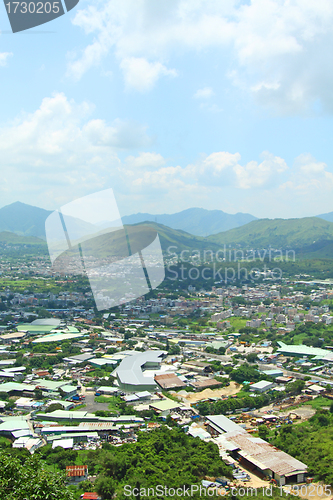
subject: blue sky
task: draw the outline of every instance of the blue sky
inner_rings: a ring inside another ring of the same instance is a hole
[[[333,158],[332,135],[333,91],[333,3],[329,0],[158,0],[80,0],[78,6],[65,16],[26,32],[11,34],[4,6],[0,6],[0,167],[1,171],[0,206],[20,201],[52,210],[76,198],[107,188],[113,188],[122,215],[141,212],[172,213],[192,207],[222,210],[229,213],[247,212],[259,217],[303,217],[333,211]]]

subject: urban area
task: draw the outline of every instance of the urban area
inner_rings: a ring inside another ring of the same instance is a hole
[[[1,458],[3,468],[9,456],[12,467],[22,468],[22,457],[43,462],[46,471],[57,474],[67,489],[60,498],[107,499],[149,496],[149,487],[174,488],[168,496],[166,489],[159,497],[174,496],[178,487],[190,487],[194,498],[205,495],[258,496],[331,498],[333,480],[331,439],[333,430],[333,281],[314,278],[310,275],[276,280],[265,279],[219,284],[201,289],[187,284],[178,289],[161,286],[146,296],[125,303],[106,312],[96,311],[89,287],[82,277],[56,275],[45,257],[21,256],[15,259],[1,258],[0,307],[0,446],[8,453]],[[177,462],[179,473],[172,473]]]

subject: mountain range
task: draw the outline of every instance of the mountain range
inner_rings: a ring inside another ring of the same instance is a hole
[[[208,210],[200,208],[191,208],[180,212],[172,214],[163,214],[155,215],[147,213],[139,213],[127,216],[123,216],[122,220],[124,224],[135,224],[145,222],[153,222],[167,226],[173,229],[182,230],[194,235],[199,236],[206,237],[210,235],[242,226],[258,218],[246,213],[239,213],[232,215],[219,210]]]
[[[174,214],[155,215],[149,214],[138,214],[122,217],[123,223],[133,228],[145,225],[159,234],[163,250],[167,251],[168,247],[172,245],[177,247],[177,252],[185,249],[192,250],[197,249],[201,251],[205,249],[216,251],[225,245],[236,248],[262,248],[270,246],[274,248],[292,248],[305,258],[333,258],[333,212],[324,214],[320,217],[310,217],[295,219],[257,219],[249,214],[240,214],[230,215],[218,210],[211,211],[197,208],[193,208]],[[50,215],[51,211],[17,202],[0,209],[0,246],[28,245],[29,247],[39,244],[46,249],[45,240],[45,220]],[[221,227],[228,227],[221,232]],[[197,233],[205,233],[204,237]]]
[[[155,222],[169,227],[173,229],[185,231],[191,234],[204,237],[241,226],[257,219],[250,214],[238,213],[234,215],[228,214],[220,210],[207,210],[199,208],[192,208],[173,214],[167,214],[155,215],[147,213],[139,213],[122,217],[123,224],[135,224],[145,222]],[[8,231],[27,236],[34,236],[40,238],[45,239],[45,220],[52,212],[47,210],[29,205],[20,202],[16,202],[0,209],[0,231]]]

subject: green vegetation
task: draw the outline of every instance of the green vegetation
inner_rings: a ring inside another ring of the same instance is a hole
[[[321,408],[324,406],[329,407],[333,404],[332,400],[329,399],[321,396],[318,397],[312,400],[305,402],[304,405],[309,405],[316,410]]]
[[[253,382],[257,382],[262,379],[266,378],[262,375],[260,373],[256,367],[248,364],[249,363],[244,363],[238,368],[233,370],[230,374],[230,378],[236,382],[239,383],[243,383],[244,381]]]
[[[214,402],[200,401],[196,406],[198,410],[201,415],[215,415],[224,414],[235,411],[239,409],[249,408],[247,409],[255,408],[259,408],[268,404],[272,400],[268,394],[261,394],[260,396],[252,397],[248,395],[241,397],[229,397],[225,399]]]
[[[0,500],[23,500],[27,499],[32,500],[74,500],[74,495],[69,488],[65,486],[65,474],[58,472],[48,472],[44,466],[42,461],[37,454],[32,456],[25,450],[16,454],[15,450],[0,451]]]
[[[121,411],[124,407],[124,402],[120,397],[114,396],[109,397],[105,396],[97,396],[96,398],[95,396],[95,401],[99,403],[108,403],[108,407],[111,412],[120,413],[121,413]],[[127,406],[125,403],[125,407],[127,408]]]
[[[322,409],[318,409],[315,415],[306,422],[296,425],[286,425],[281,427],[279,432],[276,430],[276,436],[271,442],[279,448],[295,457],[308,465],[308,471],[310,476],[314,476],[315,480],[321,480],[328,484],[333,484],[333,471],[332,467],[333,457],[333,450],[332,446],[333,434],[333,414],[326,410]]]
[[[137,443],[124,445],[118,448],[105,443],[102,450],[86,453],[85,459],[90,472],[99,474],[94,486],[106,499],[111,498],[116,492],[117,498],[122,499],[126,498],[123,488],[125,484],[140,488],[153,488],[160,484],[175,488],[197,484],[207,475],[216,477],[222,475],[231,476],[230,468],[224,464],[219,455],[218,447],[211,442],[207,443],[187,435],[177,428],[169,429],[164,426],[148,433],[139,432]],[[104,490],[106,484],[109,491]]]
[[[333,325],[326,325],[321,322],[319,323],[308,322],[299,324],[295,330],[284,335],[283,341],[288,344],[302,344],[315,347],[320,347],[328,345],[333,345]]]
[[[262,248],[271,246],[274,248],[288,247],[293,248],[298,248],[307,245],[311,245],[314,241],[333,240],[333,223],[316,217],[310,217],[298,219],[262,219],[253,221],[245,225],[225,232],[210,236],[207,239],[212,242],[220,244],[233,245],[239,244],[251,248]]]

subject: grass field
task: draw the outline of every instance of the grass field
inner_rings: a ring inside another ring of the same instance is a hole
[[[329,408],[333,400],[320,396],[310,401],[305,402],[305,403],[303,404],[312,406],[312,408],[317,409],[328,406]]]
[[[302,333],[301,333],[294,336],[293,340],[293,344],[297,344],[298,345],[302,344],[303,340],[308,336],[306,332]]]
[[[244,328],[246,325],[247,319],[243,318],[236,317],[228,318],[229,322],[230,321],[231,326],[234,330],[239,331],[240,328]]]
[[[7,288],[15,292],[24,292],[24,290],[32,290],[35,292],[41,292],[45,291],[50,292],[57,293],[60,291],[61,287],[54,282],[54,280],[38,279],[11,279],[5,278],[0,280],[0,290],[4,290]]]

